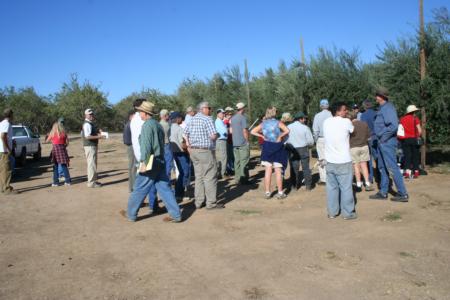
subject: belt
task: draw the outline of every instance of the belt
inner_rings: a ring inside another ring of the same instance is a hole
[[[196,147],[190,147],[191,149],[202,150],[212,150],[210,148],[206,148]]]

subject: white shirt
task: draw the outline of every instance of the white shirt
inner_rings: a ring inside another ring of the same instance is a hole
[[[92,131],[92,127],[89,120],[85,119],[86,122],[83,125],[83,127],[84,137],[88,137],[91,136]]]
[[[330,118],[326,119],[323,124],[323,128],[325,144],[325,160],[329,163],[340,164],[351,162],[350,147],[349,141],[350,135],[353,131],[354,127],[349,119],[337,116]]]
[[[4,120],[0,122],[0,135],[3,133],[7,133],[7,143],[9,147],[10,150],[12,150],[12,140],[13,132],[12,127],[9,121],[10,120],[5,119]],[[3,143],[0,139],[0,153],[5,153],[7,150],[3,148]]]
[[[137,161],[140,161],[141,157],[140,158],[141,154],[139,142],[139,137],[141,133],[142,127],[144,123],[144,122],[141,118],[139,112],[136,112],[130,122],[130,126],[132,145],[134,154]]]

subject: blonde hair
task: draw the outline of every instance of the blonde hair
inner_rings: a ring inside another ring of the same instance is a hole
[[[286,123],[291,122],[293,119],[290,113],[288,112],[284,112],[286,113],[283,113],[281,118],[281,122]]]
[[[56,136],[57,137],[61,136],[61,134],[65,134],[65,130],[63,126],[59,122],[55,122],[52,126],[52,128],[49,134],[49,137],[52,138]]]
[[[266,109],[265,118],[268,119],[275,118],[275,117],[277,113],[277,109],[273,106],[271,107],[270,107]]]

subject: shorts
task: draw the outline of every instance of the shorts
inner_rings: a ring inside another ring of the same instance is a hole
[[[355,147],[350,149],[351,157],[353,163],[357,163],[366,162],[370,160],[370,154],[368,146],[366,145],[367,146],[359,147]]]
[[[273,163],[265,161],[262,161],[261,164],[263,166],[273,167],[272,166],[275,168],[281,168],[284,166],[280,163],[276,162]]]

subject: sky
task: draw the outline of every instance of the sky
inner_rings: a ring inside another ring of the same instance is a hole
[[[251,75],[260,75],[269,67],[276,68],[281,59],[289,62],[300,57],[300,38],[303,38],[306,58],[316,54],[319,47],[331,48],[336,47],[349,51],[358,49],[364,62],[374,62],[385,42],[394,41],[400,36],[413,33],[418,23],[418,0],[344,0],[286,1],[188,0],[184,1],[120,0],[0,0],[0,87],[13,86],[18,88],[32,86],[41,95],[45,96],[57,92],[74,72],[82,82],[86,80],[100,87],[108,96],[110,102],[115,103],[134,92],[138,92],[145,88],[154,88],[168,94],[175,93],[183,79],[194,77],[204,79],[212,77],[215,73],[237,64],[242,67],[246,58]],[[425,21],[431,21],[432,9],[448,5],[448,0],[424,0]]]

